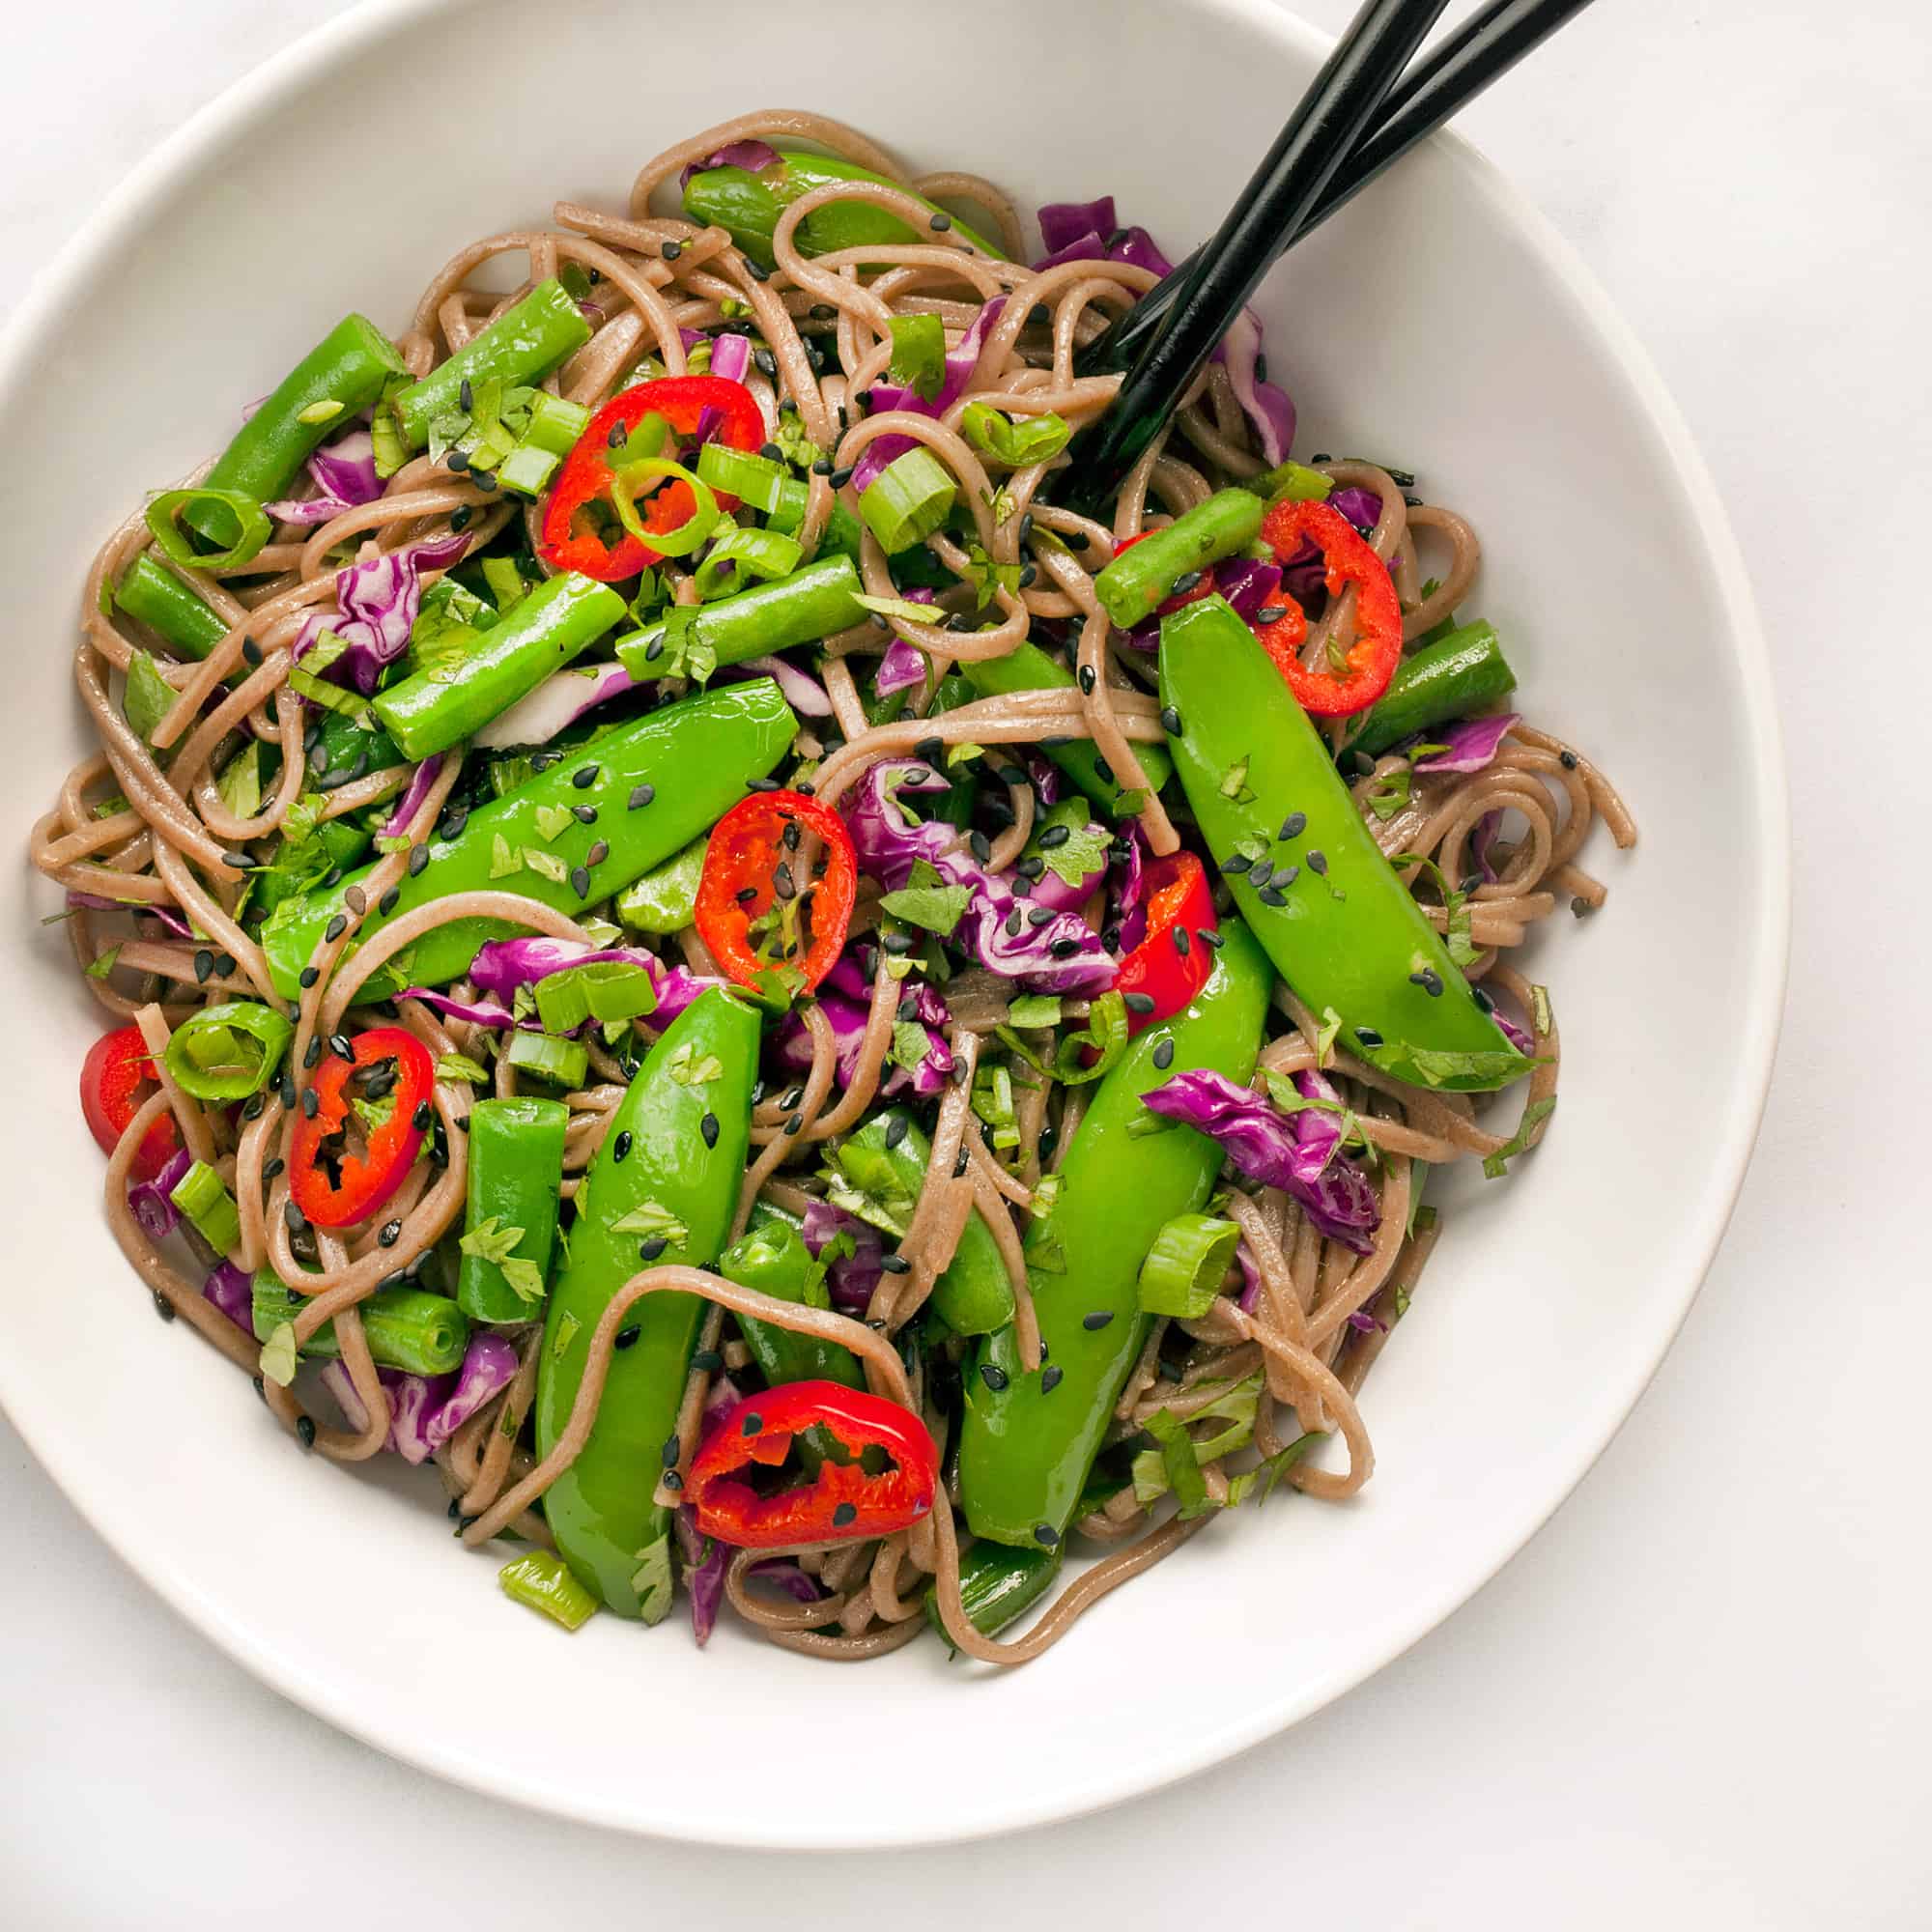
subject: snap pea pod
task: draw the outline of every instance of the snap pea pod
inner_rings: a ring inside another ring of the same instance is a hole
[[[421,670],[380,693],[372,702],[372,710],[410,759],[419,760],[458,744],[575,658],[626,615],[625,600],[608,585],[572,571],[553,577],[525,596],[464,655]]]
[[[816,188],[834,183],[861,182],[904,186],[848,160],[794,148],[778,148],[779,161],[755,174],[734,166],[712,168],[694,175],[683,190],[683,209],[690,220],[729,229],[736,245],[766,267],[774,266],[773,234],[785,206]],[[856,246],[896,245],[929,240],[889,212],[861,200],[830,203],[807,215],[796,231],[800,251],[810,257]],[[964,223],[947,215],[955,233],[982,253],[998,260],[1007,259],[998,247]],[[944,213],[935,203],[914,196],[933,215]]]
[[[466,1235],[494,1223],[494,1232],[522,1231],[510,1256],[532,1265],[540,1292],[533,1297],[519,1293],[500,1264],[479,1253],[464,1252],[458,1273],[456,1300],[466,1315],[479,1321],[501,1323],[535,1320],[544,1306],[541,1286],[547,1274],[555,1238],[568,1109],[561,1101],[532,1096],[478,1099],[469,1111]]]
[[[864,621],[867,612],[856,600],[863,587],[851,557],[841,554],[814,562],[781,579],[763,583],[701,607],[692,628],[694,639],[714,653],[717,665],[728,665],[810,642]],[[618,639],[614,651],[626,669],[640,682],[664,676],[667,623],[662,618]]]
[[[968,1618],[981,1634],[993,1636],[1038,1603],[1048,1593],[1059,1574],[1063,1558],[1063,1547],[1020,1548],[982,1540],[968,1548],[959,1560],[961,1599]],[[924,1601],[926,1619],[935,1632],[951,1643],[938,1608],[936,1589],[928,1586]]]
[[[754,1225],[722,1256],[717,1267],[725,1278],[781,1300],[824,1307],[831,1305],[820,1285],[816,1302],[811,1301],[811,1289],[822,1283],[823,1273],[791,1220],[768,1208],[753,1213]],[[791,1332],[753,1318],[740,1317],[737,1324],[756,1366],[770,1385],[824,1378],[854,1389],[865,1386],[857,1358],[845,1348]]]
[[[367,936],[400,914],[446,895],[474,890],[506,890],[572,914],[615,893],[698,837],[784,756],[798,723],[771,679],[758,678],[684,699],[609,733],[469,814],[453,837],[441,833],[425,842],[426,861],[407,871],[393,900],[372,905],[360,930]],[[283,998],[296,997],[299,977],[324,930],[368,875],[366,867],[333,886],[285,900],[263,925],[262,940],[273,983]],[[442,984],[464,973],[480,943],[517,929],[501,921],[459,921],[426,934],[398,962],[408,973],[391,984]],[[537,813],[595,808],[598,819],[546,836]],[[598,845],[609,848],[593,867],[589,855]],[[528,851],[545,860],[542,868],[526,863]],[[551,874],[558,861],[566,870],[561,881]]]
[[[377,401],[391,377],[406,373],[406,366],[387,336],[363,315],[351,313],[302,358],[245,421],[201,483],[202,489],[236,491],[264,503],[288,497],[308,455],[358,412]],[[182,521],[218,550],[233,544],[241,529],[233,509],[218,503],[201,500],[185,509]]]
[[[1475,997],[1444,943],[1372,837],[1314,726],[1250,628],[1218,595],[1185,607],[1162,621],[1159,695],[1182,724],[1171,739],[1181,782],[1204,838],[1240,910],[1282,977],[1317,1015],[1336,1014],[1346,1048],[1399,1079],[1465,1092],[1494,1089],[1529,1071],[1533,1062],[1517,1051]]]
[[[359,861],[374,843],[370,833],[348,817],[323,821],[312,835],[327,859],[324,867],[271,866],[250,875],[250,904],[266,919],[279,906],[307,893],[313,886],[319,870],[346,869]],[[294,849],[306,857],[309,848],[306,842]]]
[[[1166,1221],[1203,1206],[1223,1161],[1220,1147],[1191,1127],[1137,1135],[1133,1123],[1150,1119],[1141,1095],[1179,1073],[1205,1066],[1241,1083],[1252,1075],[1274,979],[1266,957],[1239,921],[1222,922],[1224,941],[1208,982],[1184,1009],[1144,1031],[1099,1085],[1060,1167],[1060,1189],[1049,1215],[1030,1228],[1025,1247],[1045,1358],[1041,1370],[1026,1374],[1010,1325],[982,1341],[965,1377],[958,1470],[962,1504],[974,1536],[1021,1547],[1056,1548],[1076,1512],[1090,1469],[1150,1323],[1137,1305],[1137,1278],[1146,1254]]]
[[[376,771],[404,763],[404,755],[387,732],[338,712],[324,709],[320,715],[320,737],[310,757],[310,771],[317,788],[327,791]]]
[[[230,627],[204,599],[148,553],[143,553],[127,571],[113,592],[115,605],[123,612],[149,627],[185,657],[202,661],[227,634]]]
[[[952,1258],[933,1288],[929,1302],[954,1333],[968,1336],[991,1333],[1010,1322],[1014,1313],[1013,1290],[992,1233],[977,1208],[969,1214]],[[874,1114],[848,1137],[845,1148],[887,1161],[899,1187],[916,1200],[923,1187],[932,1152],[927,1137],[906,1109],[893,1106]]]
[[[619,923],[637,931],[661,935],[674,934],[692,923],[708,838],[700,837],[662,865],[654,867],[630,885],[618,896],[614,910]]]
[[[541,1350],[535,1414],[539,1455],[548,1454],[568,1422],[597,1321],[612,1296],[639,1269],[660,1262],[710,1265],[724,1244],[745,1168],[760,1026],[754,1010],[722,989],[706,991],[664,1032],[621,1101],[577,1200],[566,1260],[554,1282]],[[652,1500],[659,1475],[676,1458],[675,1424],[705,1305],[699,1296],[666,1293],[638,1302],[625,1324],[638,1332],[614,1352],[591,1433],[581,1454],[545,1495],[546,1519],[570,1568],[617,1614],[658,1622],[669,1605],[668,1513]]]
[[[575,300],[557,278],[550,278],[534,286],[524,298],[424,378],[399,393],[389,406],[406,443],[418,449],[429,441],[430,424],[438,415],[461,410],[463,389],[494,379],[508,386],[538,383],[589,340],[591,328]]]
[[[1094,579],[1094,593],[1116,626],[1128,629],[1144,621],[1174,592],[1179,579],[1245,549],[1259,537],[1265,507],[1260,498],[1244,489],[1233,488],[1217,492],[1119,554]]]
[[[981,696],[1034,689],[1072,688],[1074,675],[1037,646],[1025,641],[1006,657],[962,663],[959,668]],[[1121,816],[1122,790],[1091,739],[1044,747],[1047,755],[1090,800],[1111,816]],[[1150,743],[1135,748],[1150,785],[1157,791],[1172,774],[1172,761],[1164,745]]]
[[[1393,748],[1402,739],[1494,704],[1516,688],[1516,675],[1503,655],[1493,625],[1480,620],[1462,627],[1405,660],[1398,668],[1384,695],[1369,712],[1349,747],[1374,758]]]
[[[371,1357],[380,1366],[422,1376],[445,1374],[461,1366],[469,1340],[469,1321],[456,1302],[446,1296],[405,1287],[378,1290],[357,1305]],[[292,1321],[307,1298],[290,1290],[270,1269],[261,1268],[252,1277],[252,1321],[256,1339],[265,1343],[279,1325]],[[325,1323],[299,1350],[304,1358],[337,1358],[341,1352],[332,1321]]]

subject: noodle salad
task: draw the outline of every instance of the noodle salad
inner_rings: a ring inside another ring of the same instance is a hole
[[[994,1664],[1037,1657],[1098,1598],[1278,1487],[1343,1501],[1374,1467],[1358,1396],[1441,1235],[1427,1176],[1464,1158],[1500,1179],[1548,1127],[1559,1047],[1550,996],[1509,962],[1538,921],[1605,899],[1577,859],[1599,818],[1626,848],[1635,828],[1591,762],[1511,709],[1516,680],[1494,627],[1465,613],[1481,554],[1470,526],[1392,464],[1291,454],[1295,413],[1244,315],[1172,423],[1101,506],[1075,492],[1079,442],[1121,386],[1079,356],[1170,265],[1109,198],[1040,208],[1041,250],[997,185],[959,172],[916,176],[857,131],[813,114],[765,111],[704,131],[648,163],[623,214],[559,202],[551,227],[490,235],[441,267],[398,336],[352,313],[297,364],[190,483],[156,494],[100,551],[86,586],[75,677],[98,742],[32,833],[87,989],[111,1018],[79,1076],[114,1234],[166,1321],[184,1320],[237,1365],[303,1452],[433,1464],[465,1548],[492,1549],[506,1593],[573,1631],[598,1611],[657,1624],[683,1593],[700,1645],[725,1605],[765,1639],[809,1655],[858,1661],[938,1635]]]

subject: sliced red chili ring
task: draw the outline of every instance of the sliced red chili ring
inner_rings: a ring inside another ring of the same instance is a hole
[[[1199,939],[1199,933],[1218,931],[1209,882],[1200,860],[1190,852],[1182,851],[1150,862],[1144,876],[1148,926],[1145,938],[1121,962],[1114,988],[1125,997],[1129,1036],[1182,1010],[1204,987],[1213,969],[1212,947]],[[1184,944],[1176,944],[1177,929],[1185,934]]]
[[[138,1027],[128,1025],[102,1035],[89,1051],[80,1069],[79,1092],[82,1109],[88,1127],[103,1151],[111,1156],[125,1129],[156,1087],[153,1058]],[[165,1166],[181,1143],[173,1114],[163,1112],[149,1128],[133,1157],[129,1171],[133,1179],[153,1179]]]
[[[612,456],[648,414],[663,418],[676,442],[711,439],[741,450],[758,450],[765,439],[764,419],[754,396],[742,384],[717,376],[663,378],[632,386],[599,409],[560,467],[543,510],[539,548],[544,559],[558,570],[572,570],[611,583],[636,575],[661,559],[642,540],[620,528],[613,495],[615,476]],[[675,480],[655,492],[644,503],[645,528],[670,531],[690,521],[696,503],[690,486]],[[717,492],[721,509],[735,509],[737,497]],[[675,447],[668,444],[664,454],[676,455]]]
[[[1376,702],[1383,694],[1401,661],[1403,629],[1400,602],[1385,564],[1342,514],[1323,502],[1282,499],[1271,506],[1263,524],[1263,535],[1284,566],[1310,538],[1323,554],[1329,596],[1338,598],[1350,583],[1355,587],[1354,622],[1357,631],[1343,668],[1308,668],[1297,656],[1307,635],[1307,616],[1299,603],[1283,590],[1286,614],[1271,624],[1257,627],[1257,635],[1306,712],[1318,717],[1350,716]]]
[[[702,1533],[742,1548],[779,1548],[882,1536],[909,1527],[931,1512],[938,1492],[938,1451],[922,1419],[897,1404],[826,1380],[784,1384],[740,1402],[718,1421],[693,1461],[685,1489]],[[754,1467],[775,1468],[785,1461],[795,1437],[809,1430],[823,1432],[845,1455],[826,1454],[815,1474],[789,1488],[762,1494],[746,1476]],[[860,1460],[868,1449],[884,1452],[890,1466],[870,1473]]]
[[[710,835],[695,906],[698,931],[729,978],[760,992],[810,990],[829,974],[844,943],[857,892],[858,866],[851,835],[838,814],[815,799],[794,790],[750,793],[720,819]],[[822,851],[808,874],[800,858],[804,833],[816,838]]]
[[[291,1196],[299,1211],[315,1226],[332,1229],[352,1226],[371,1216],[394,1192],[418,1155],[427,1128],[416,1118],[435,1087],[435,1065],[429,1052],[415,1037],[398,1026],[367,1030],[354,1038],[348,1061],[331,1052],[316,1068],[311,1089],[318,1100],[312,1115],[304,1108],[296,1118],[288,1153]],[[364,1121],[363,1150],[357,1154],[342,1137],[353,1107]]]

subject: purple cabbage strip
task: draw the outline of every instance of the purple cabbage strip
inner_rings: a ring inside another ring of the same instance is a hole
[[[1536,1049],[1534,1038],[1529,1030],[1515,1021],[1498,1007],[1493,1009],[1492,1015],[1498,1027],[1520,1052],[1526,1056],[1534,1056]]]
[[[1192,1126],[1219,1142],[1236,1170],[1267,1185],[1279,1187],[1300,1203],[1319,1232],[1359,1252],[1368,1252],[1380,1218],[1377,1192],[1361,1167],[1339,1152],[1342,1130],[1339,1116],[1312,1107],[1285,1117],[1249,1090],[1208,1068],[1179,1074],[1143,1097],[1148,1109]],[[1293,1077],[1302,1098],[1338,1103],[1334,1090],[1321,1074],[1309,1069]]]
[[[1243,1277],[1243,1287],[1238,1299],[1238,1305],[1244,1313],[1252,1314],[1259,1305],[1264,1288],[1263,1278],[1257,1262],[1247,1240],[1244,1236],[1236,1246],[1236,1259]]]
[[[840,1233],[851,1236],[856,1253],[830,1263],[827,1283],[832,1305],[842,1313],[864,1315],[883,1274],[883,1246],[878,1230],[828,1203],[814,1199],[808,1206],[803,1219],[802,1239],[814,1260]]]
[[[881,698],[922,685],[926,675],[927,660],[923,652],[895,634],[880,661],[873,682],[874,694]]]
[[[733,331],[728,331],[713,339],[710,373],[721,378],[742,383],[750,365],[751,346],[749,336]]]
[[[461,559],[469,543],[468,534],[454,533],[345,566],[336,576],[337,614],[314,612],[306,619],[291,649],[298,662],[315,645],[324,630],[333,631],[349,646],[325,674],[337,683],[348,681],[366,697],[375,692],[382,670],[405,652],[420,607],[422,572],[429,569],[444,569]]]
[[[252,1287],[250,1276],[224,1259],[218,1263],[206,1278],[202,1294],[245,1334],[253,1338]]]
[[[1420,742],[1444,745],[1446,750],[1414,762],[1415,772],[1470,774],[1481,771],[1493,761],[1508,731],[1519,723],[1521,715],[1512,712],[1461,721],[1423,734]]]
[[[509,1029],[519,1024],[510,1009],[492,1001],[465,1001],[430,988],[412,987],[395,994],[397,1001],[413,1000],[425,1005],[443,1018],[490,1029]]]
[[[753,138],[728,143],[698,160],[689,163],[679,174],[680,194],[696,174],[722,167],[735,167],[750,173],[759,173],[781,161],[781,157],[774,148],[764,141]]]
[[[1060,802],[1063,791],[1063,776],[1058,768],[1041,753],[1029,748],[1024,754],[1024,763],[1040,808],[1048,809]]]
[[[1477,822],[1470,837],[1470,852],[1485,883],[1496,883],[1499,876],[1492,860],[1492,851],[1504,821],[1501,808],[1486,812]]]
[[[571,724],[598,706],[634,689],[637,682],[626,668],[617,663],[561,668],[486,724],[475,733],[474,744],[486,749],[547,744]]]
[[[318,447],[307,460],[307,469],[318,489],[312,497],[265,503],[265,514],[282,522],[304,526],[321,525],[351,509],[380,498],[384,486],[376,469],[373,435],[367,427],[356,426]]]
[[[1373,529],[1380,519],[1382,504],[1378,495],[1359,485],[1346,485],[1334,489],[1325,500],[1330,508],[1335,509],[1351,525],[1362,530]]]
[[[775,681],[791,708],[802,717],[824,719],[835,715],[832,702],[822,684],[809,673],[778,656],[760,656],[720,668],[711,681],[713,685],[760,676],[769,676]]]
[[[779,1588],[802,1605],[819,1602],[824,1594],[815,1580],[805,1573],[792,1558],[771,1558],[748,1567],[747,1576]]]
[[[433,1449],[440,1446],[512,1380],[520,1365],[515,1349],[505,1337],[487,1333],[472,1336],[457,1373],[455,1386],[429,1418],[425,1432]]]
[[[382,1367],[376,1373],[389,1399],[390,1422],[384,1447],[419,1465],[449,1440],[458,1429],[511,1381],[519,1364],[514,1347],[503,1337],[487,1334],[472,1338],[457,1372],[427,1378]],[[345,1364],[333,1359],[322,1370],[322,1380],[340,1407],[350,1429],[360,1431],[369,1420]]]
[[[945,355],[945,372],[941,386],[932,398],[923,397],[912,386],[876,383],[872,389],[871,412],[901,411],[939,419],[962,395],[975,370],[986,332],[996,324],[1007,298],[996,297],[984,304],[970,328]],[[887,466],[915,445],[912,438],[889,434],[867,445],[854,471],[853,488],[862,493]]]
[[[454,1382],[451,1376],[429,1378],[388,1370],[378,1370],[379,1378],[387,1391],[391,1412],[386,1447],[402,1456],[405,1461],[416,1466],[430,1458],[436,1448],[429,1435],[430,1423]]]
[[[1261,611],[1278,598],[1284,578],[1279,564],[1241,556],[1224,559],[1213,566],[1213,588],[1250,624]],[[1151,653],[1158,649],[1161,618],[1158,612],[1120,636],[1135,648]],[[1306,546],[1318,559],[1318,582],[1320,554],[1310,544]]]
[[[183,1147],[178,1149],[152,1179],[130,1181],[128,1192],[128,1205],[138,1223],[151,1239],[159,1241],[171,1235],[180,1223],[181,1215],[169,1196],[193,1164],[191,1154]]]
[[[384,837],[399,838],[403,836],[431,789],[442,767],[444,754],[437,753],[422,761],[417,767],[383,831]]]
[[[675,1518],[679,1546],[685,1561],[684,1579],[689,1596],[693,1634],[697,1648],[703,1648],[714,1632],[724,1596],[726,1572],[735,1548],[719,1539],[703,1537],[696,1527],[696,1510],[686,1504],[679,1509]]]
[[[1145,861],[1143,834],[1137,817],[1127,821],[1126,854],[1123,859],[1114,862],[1119,867],[1120,877],[1116,888],[1112,923],[1120,928],[1119,952],[1123,956],[1137,948],[1147,936],[1148,915],[1143,903]]]
[[[642,948],[595,949],[582,942],[537,936],[490,941],[477,950],[468,975],[482,997],[466,1002],[428,988],[409,987],[394,997],[418,1000],[445,1017],[498,1030],[517,1025],[513,1006],[517,989],[577,965],[613,961],[639,966],[650,974],[659,1003],[648,1019],[659,1031],[679,1015],[704,991],[729,982],[666,964]],[[533,1028],[539,1024],[533,1019],[525,1024]]]
[[[1118,226],[1114,196],[1104,195],[1094,200],[1081,203],[1067,202],[1043,204],[1037,213],[1043,242],[1048,252],[1060,250],[1090,235],[1095,238],[1113,233]]]

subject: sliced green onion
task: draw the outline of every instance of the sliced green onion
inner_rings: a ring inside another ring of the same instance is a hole
[[[954,480],[929,449],[920,444],[896,457],[859,497],[860,515],[888,554],[895,554],[925,539],[944,524],[957,498]]]
[[[240,491],[195,487],[160,492],[149,500],[144,517],[158,548],[171,563],[215,571],[247,563],[268,544],[273,528],[260,502]],[[229,549],[212,553],[198,552],[177,520],[185,509],[200,509],[208,504],[233,515],[241,531]]]
[[[368,703],[357,693],[317,676],[300,665],[291,668],[288,677],[289,688],[317,705],[359,722],[368,716]]]
[[[522,434],[520,446],[537,449],[560,457],[567,455],[587,428],[591,412],[582,406],[539,389],[529,398],[529,421]]]
[[[526,445],[515,449],[497,469],[497,479],[501,488],[533,498],[543,493],[563,460],[554,453]]]
[[[1071,426],[1055,412],[1014,419],[984,403],[970,403],[962,414],[961,428],[969,443],[980,453],[1013,468],[1043,462],[1062,452],[1071,438]]]
[[[787,577],[799,567],[803,556],[802,546],[792,537],[771,529],[733,528],[716,542],[696,572],[696,585],[701,602],[744,588],[753,578],[768,582]]]
[[[241,1232],[238,1205],[214,1169],[205,1162],[195,1161],[170,1193],[170,1200],[217,1255],[226,1256],[240,1243]]]
[[[1186,1213],[1168,1221],[1160,1230],[1141,1268],[1138,1281],[1139,1305],[1144,1313],[1194,1320],[1204,1317],[1216,1299],[1241,1236],[1236,1223],[1199,1213]]]
[[[893,347],[888,378],[892,384],[910,387],[923,399],[929,401],[938,395],[945,382],[945,342],[943,323],[936,314],[916,314],[892,317],[889,325]]]
[[[662,556],[684,556],[696,552],[709,537],[721,515],[713,490],[692,471],[670,459],[653,456],[625,461],[613,469],[611,495],[624,528]],[[638,487],[653,477],[684,482],[691,488],[695,500],[694,512],[686,522],[668,531],[647,530],[638,507]]]
[[[1334,479],[1323,472],[1291,460],[1245,480],[1240,486],[1270,502],[1278,499],[1321,501],[1326,499],[1335,487]]]
[[[564,1035],[591,1019],[607,1024],[649,1014],[657,1008],[657,995],[649,972],[640,965],[613,960],[593,962],[548,976],[534,984],[537,1011],[548,1036]]]
[[[260,811],[264,791],[268,748],[259,739],[249,738],[239,753],[223,767],[216,781],[216,789],[224,807],[238,819],[252,819]]]
[[[521,1029],[513,1033],[506,1060],[511,1066],[535,1075],[562,1088],[571,1089],[582,1086],[588,1071],[587,1050],[581,1042],[557,1037],[549,1034]]]
[[[781,465],[753,452],[742,451],[715,441],[702,444],[696,461],[696,475],[718,492],[733,496],[758,511],[769,514],[779,508],[788,477]]]
[[[498,1572],[499,1586],[513,1601],[547,1615],[568,1631],[575,1632],[597,1611],[596,1598],[558,1556],[549,1551],[531,1550],[512,1560]]]
[[[1127,1015],[1124,999],[1119,992],[1109,991],[1093,999],[1086,1030],[1065,1037],[1060,1043],[1053,1069],[1055,1077],[1065,1084],[1082,1084],[1098,1079],[1113,1067],[1125,1051],[1128,1037]],[[1092,1048],[1097,1057],[1090,1064],[1085,1064],[1085,1053]]]
[[[377,1365],[423,1376],[445,1374],[462,1365],[470,1336],[470,1321],[453,1298],[406,1286],[377,1291],[356,1305],[370,1353]],[[251,1321],[256,1339],[266,1342],[289,1328],[307,1299],[285,1285],[269,1266],[256,1270],[251,1283]],[[324,1322],[298,1350],[303,1357],[325,1359],[340,1356],[340,1345],[332,1321]]]
[[[527,592],[529,587],[525,581],[515,559],[507,556],[490,556],[482,560],[481,571],[499,614],[506,614]]]
[[[154,658],[143,650],[131,650],[123,701],[123,710],[128,722],[145,743],[152,743],[154,733],[179,695],[166,681]]]
[[[225,1102],[242,1099],[263,1089],[272,1077],[293,1036],[294,1026],[281,1011],[258,1002],[242,1000],[221,1003],[193,1013],[172,1033],[164,1056],[167,1070],[183,1091],[199,1100]]]

